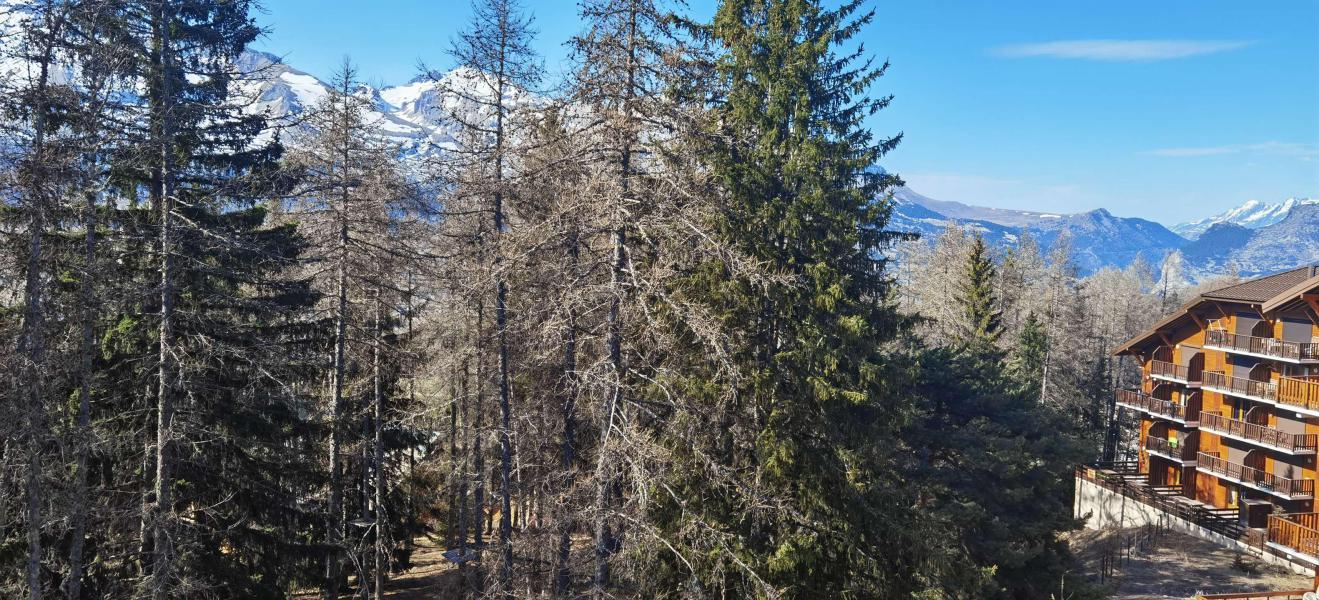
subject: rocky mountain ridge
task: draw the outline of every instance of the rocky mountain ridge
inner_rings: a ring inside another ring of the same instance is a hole
[[[1261,274],[1319,260],[1319,227],[1314,216],[1319,213],[1319,199],[1293,199],[1276,205],[1252,202],[1222,214],[1169,228],[1147,219],[1115,216],[1103,208],[1082,213],[1064,214],[992,208],[930,198],[904,186],[894,190],[895,205],[890,227],[918,234],[931,241],[949,224],[956,223],[981,234],[993,245],[1015,245],[1024,234],[1034,237],[1045,250],[1066,237],[1082,275],[1107,266],[1125,267],[1139,255],[1156,264],[1173,251],[1183,251],[1191,278],[1218,273],[1230,267],[1245,275]],[[356,86],[354,93],[370,101],[369,122],[374,123],[382,138],[398,145],[405,156],[424,157],[441,153],[454,142],[448,116],[476,95],[486,93],[480,74],[469,69],[456,69],[434,80],[422,77],[401,85],[384,87]],[[254,76],[243,84],[246,92],[253,100],[250,109],[298,127],[296,117],[322,101],[330,92],[327,84],[267,53],[247,52],[238,66]]]

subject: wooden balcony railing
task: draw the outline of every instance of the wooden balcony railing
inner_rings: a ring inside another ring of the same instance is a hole
[[[1200,382],[1200,369],[1192,370],[1190,367],[1165,361],[1155,360],[1151,360],[1150,372],[1151,376],[1159,377],[1176,381],[1189,385],[1198,385]]]
[[[1200,427],[1221,434],[1228,435],[1254,442],[1261,445],[1294,453],[1307,453],[1319,450],[1319,434],[1295,434],[1283,432],[1268,426],[1250,423],[1225,416],[1221,413],[1201,412],[1199,421]]]
[[[1187,439],[1182,439],[1173,441],[1156,437],[1147,437],[1145,441],[1145,448],[1147,452],[1152,452],[1165,457],[1170,457],[1186,461],[1193,461],[1197,459],[1196,446]]]
[[[1116,390],[1116,402],[1155,416],[1191,423],[1198,420],[1200,413],[1200,406],[1198,401],[1187,405],[1179,404],[1166,400],[1158,399],[1136,390]]]
[[[1162,493],[1144,482],[1133,482],[1130,477],[1137,476],[1138,462],[1102,462],[1087,466],[1078,466],[1075,471],[1076,478],[1086,480],[1113,492],[1210,530],[1232,539],[1241,539],[1246,530],[1240,523],[1238,509],[1217,509],[1198,503],[1188,503],[1179,500],[1180,496]]]
[[[1319,379],[1313,378],[1303,378],[1281,377],[1277,385],[1277,401],[1281,404],[1319,411]]]
[[[1295,551],[1314,556],[1319,556],[1319,513],[1297,513],[1299,514],[1270,515],[1268,522],[1268,541]]]
[[[1219,371],[1206,371],[1202,374],[1204,388],[1260,401],[1284,405],[1304,410],[1319,412],[1319,378],[1314,377],[1306,378],[1282,377],[1276,381],[1260,381],[1226,375]]]
[[[1271,338],[1242,335],[1219,329],[1211,329],[1206,332],[1206,345],[1220,348],[1233,352],[1240,352],[1292,361],[1319,361],[1319,344],[1289,341]]]
[[[1202,452],[1197,455],[1197,468],[1225,478],[1249,485],[1288,498],[1301,498],[1312,497],[1314,492],[1314,479],[1290,479],[1271,474],[1255,468],[1227,461],[1217,456]]]
[[[1278,402],[1278,385],[1269,381],[1259,381],[1241,377],[1229,376],[1220,371],[1204,371],[1203,376],[1203,387],[1212,388],[1218,391],[1257,400],[1274,403]]]

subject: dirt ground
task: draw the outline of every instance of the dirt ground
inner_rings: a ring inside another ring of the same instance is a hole
[[[438,598],[459,598],[461,589],[461,575],[454,565],[440,556],[444,549],[427,538],[418,538],[415,542],[412,567],[403,573],[394,575],[386,584],[384,597],[393,600],[434,600]]]
[[[414,540],[414,551],[412,557],[412,565],[406,572],[393,574],[386,583],[384,597],[391,600],[432,600],[461,597],[462,581],[461,574],[453,564],[442,557],[444,549],[428,538],[420,537]],[[293,595],[296,600],[315,600],[321,597],[318,590],[305,590]],[[356,598],[355,592],[345,591],[340,594],[340,598]],[[355,581],[350,575],[349,583],[355,585]]]
[[[1276,591],[1308,589],[1313,581],[1310,577],[1296,574],[1218,545],[1180,533],[1168,531],[1153,537],[1144,547],[1132,551],[1130,558],[1116,559],[1111,577],[1103,577],[1102,582],[1112,588],[1116,600],[1185,600],[1200,592],[1222,593]],[[1098,580],[1104,555],[1115,556],[1111,549],[1124,545],[1117,542],[1142,533],[1136,530],[1082,530],[1069,536],[1070,545],[1088,573]]]

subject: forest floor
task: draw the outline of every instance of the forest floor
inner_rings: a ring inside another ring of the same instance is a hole
[[[425,536],[415,539],[411,567],[402,573],[393,575],[386,584],[384,597],[391,600],[433,600],[437,598],[457,598],[461,596],[462,584],[461,574],[454,564],[445,559],[442,555],[444,548]]]
[[[434,600],[440,598],[462,598],[462,575],[455,565],[443,557],[444,548],[433,540],[423,536],[415,539],[411,566],[401,573],[394,573],[386,583],[384,597],[390,600]],[[320,598],[320,592],[316,590],[304,590],[291,596],[296,600],[316,600]],[[356,598],[356,579],[350,575],[349,583],[355,590],[341,590],[340,598],[349,599]]]
[[[1101,581],[1099,575],[1105,556],[1115,565],[1111,573],[1101,580],[1112,589],[1114,600],[1183,600],[1194,597],[1195,592],[1227,593],[1301,590],[1312,586],[1312,577],[1294,574],[1279,567],[1265,563],[1258,559],[1188,535],[1167,531],[1134,546],[1129,555],[1123,548],[1128,540],[1140,537],[1141,529],[1085,530],[1072,533],[1068,538],[1072,550],[1095,581]]]

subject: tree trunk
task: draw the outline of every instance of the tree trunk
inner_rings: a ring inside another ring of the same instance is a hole
[[[502,269],[502,248],[500,243],[504,227],[503,200],[503,157],[505,138],[505,107],[503,101],[507,76],[505,72],[504,55],[501,50],[501,59],[496,77],[495,116],[495,158],[494,183],[495,187],[493,213],[495,245],[494,254],[494,269],[496,280],[496,323],[498,350],[498,390],[501,418],[499,431],[501,447],[501,511],[499,536],[502,553],[502,560],[499,575],[500,589],[505,600],[512,600],[512,577],[511,572],[513,557],[511,542],[511,489],[510,482],[512,455],[510,432],[511,417],[507,336],[507,286]],[[506,31],[506,27],[501,22],[501,31]],[[509,40],[501,40],[501,45],[506,45]]]
[[[485,371],[484,348],[484,300],[478,297],[477,306],[476,382],[476,393],[473,448],[473,465],[474,485],[473,514],[475,518],[473,540],[478,553],[483,552],[484,548],[483,530],[485,522],[485,481],[486,477],[482,447],[484,412]]]
[[[637,6],[628,6],[627,56],[625,65],[627,85],[623,93],[621,110],[625,122],[619,158],[620,195],[613,213],[611,287],[613,295],[607,317],[607,350],[613,373],[612,389],[606,402],[601,446],[596,468],[597,503],[595,519],[596,569],[592,592],[595,598],[604,598],[610,581],[609,558],[615,549],[608,521],[610,502],[610,487],[614,485],[608,440],[617,411],[623,402],[623,388],[624,366],[622,356],[621,308],[626,260],[626,205],[630,201],[632,129],[631,105],[634,98],[636,82],[636,54]]]
[[[95,315],[94,278],[96,272],[96,196],[88,191],[86,198],[84,221],[84,273],[80,288],[81,320],[80,373],[79,404],[76,423],[77,439],[73,506],[71,510],[71,538],[69,554],[69,573],[65,582],[65,595],[68,600],[77,600],[81,595],[83,568],[83,554],[89,507],[89,480],[87,472],[91,433],[90,422],[90,401],[93,355],[95,351],[94,319]]]
[[[381,293],[377,287],[375,303],[375,314],[374,341],[372,355],[373,387],[373,451],[372,468],[374,476],[373,516],[374,520],[374,555],[373,594],[374,600],[383,600],[383,586],[388,563],[388,557],[385,547],[385,535],[384,488],[385,484],[383,432],[384,427],[383,390],[383,383],[381,375],[381,352],[384,341],[380,299]]]
[[[624,368],[621,349],[621,298],[626,238],[621,223],[621,214],[613,231],[613,263],[611,281],[614,292],[607,317],[607,350],[612,371],[611,391],[604,405],[601,440],[595,473],[596,482],[595,549],[596,568],[592,591],[595,598],[604,598],[610,580],[609,559],[614,547],[608,517],[611,501],[611,489],[613,485],[612,452],[609,448],[609,440],[614,426],[616,413],[623,400],[623,384]]]
[[[341,575],[340,554],[343,542],[342,501],[343,492],[341,456],[343,442],[342,437],[341,419],[345,372],[345,354],[347,318],[347,272],[346,268],[348,237],[348,227],[345,214],[348,192],[348,184],[345,180],[342,190],[344,205],[341,209],[339,233],[338,263],[336,269],[336,319],[334,345],[332,391],[329,420],[329,497],[327,507],[327,540],[329,548],[326,558],[326,578],[322,595],[325,600],[337,599]]]
[[[48,127],[47,114],[47,101],[50,64],[53,59],[53,43],[59,34],[60,22],[52,2],[46,2],[45,9],[44,38],[36,85],[31,155],[26,162],[26,194],[29,201],[28,252],[25,277],[24,316],[18,347],[22,363],[20,370],[23,392],[26,399],[25,414],[27,474],[25,488],[25,510],[27,553],[25,580],[30,600],[38,600],[44,596],[40,578],[42,549],[41,528],[41,505],[43,498],[41,478],[45,423],[43,372],[45,350],[43,293],[41,275],[47,206],[45,141]]]
[[[324,600],[336,600],[342,576],[341,554],[344,549],[344,493],[342,455],[345,435],[342,428],[343,406],[346,372],[346,357],[348,309],[348,260],[350,236],[349,219],[353,179],[348,170],[353,161],[352,152],[353,145],[351,126],[349,119],[352,75],[346,64],[338,95],[342,105],[334,108],[343,111],[344,122],[337,142],[341,164],[337,208],[338,230],[336,272],[335,332],[333,354],[333,371],[329,423],[329,496],[327,506],[327,540],[329,548],[326,558],[326,578],[322,595]]]
[[[158,372],[155,500],[153,510],[153,565],[151,595],[156,600],[166,600],[169,596],[175,568],[173,497],[174,446],[174,389],[177,372],[174,344],[174,274],[175,266],[172,210],[174,201],[172,119],[173,93],[170,86],[172,65],[171,28],[170,22],[174,13],[168,1],[162,1],[153,23],[154,33],[159,44],[157,61],[160,95],[156,106],[158,123],[159,161],[156,183],[158,190],[160,265],[160,307]]]
[[[570,561],[572,520],[568,517],[571,512],[568,505],[574,483],[575,439],[576,428],[575,407],[577,388],[577,332],[575,307],[569,306],[564,335],[564,360],[561,389],[563,433],[561,449],[561,463],[564,473],[564,481],[558,518],[558,548],[554,576],[553,589],[556,596],[565,596],[569,594],[571,583],[571,570]],[[579,246],[575,228],[568,236],[568,251],[571,280],[575,281],[578,276]]]
[[[141,432],[142,456],[140,467],[143,477],[141,492],[142,499],[139,519],[137,564],[139,577],[148,578],[151,570],[149,561],[152,551],[152,505],[154,501],[154,472],[151,467],[155,457],[155,443],[154,439],[155,423],[150,421],[153,412],[147,416],[148,422]],[[146,385],[141,398],[147,399],[153,397],[155,391],[152,385]]]
[[[473,546],[478,557],[482,556],[485,550],[486,506],[486,482],[485,459],[483,450],[486,373],[484,326],[484,295],[479,295],[477,301],[477,322],[475,351],[474,355],[476,384],[472,436],[472,468],[470,472],[474,488],[470,512],[473,535]],[[469,573],[470,589],[479,594],[484,593],[485,582],[481,560],[473,561],[472,569],[473,573]]]
[[[466,558],[468,547],[468,532],[470,520],[470,513],[468,501],[468,487],[471,475],[470,455],[467,451],[470,446],[472,430],[470,426],[470,416],[468,412],[469,377],[470,369],[468,359],[464,358],[459,378],[458,410],[462,425],[461,463],[457,482],[458,486],[457,499],[458,510],[457,521],[457,542],[461,557]],[[464,568],[461,563],[460,569]]]

